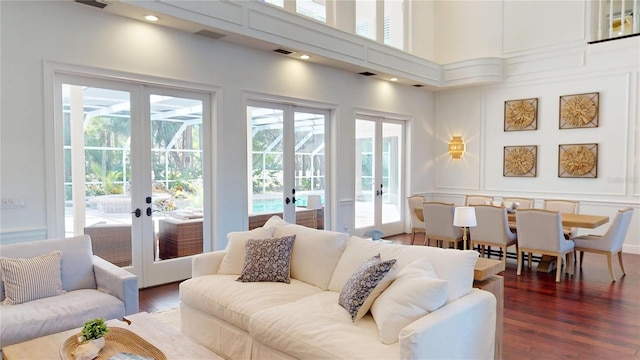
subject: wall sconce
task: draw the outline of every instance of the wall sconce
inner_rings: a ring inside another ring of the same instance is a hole
[[[454,136],[451,140],[449,144],[449,152],[450,154],[452,159],[460,159],[462,156],[464,152],[465,146],[461,136]]]

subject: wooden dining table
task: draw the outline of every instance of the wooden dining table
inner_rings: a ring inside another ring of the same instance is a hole
[[[565,213],[561,213],[562,225],[565,227],[571,227],[586,228],[593,229],[598,227],[610,221],[608,216],[595,215],[581,214]],[[416,209],[415,211],[417,218],[424,222],[424,218],[422,209]],[[516,216],[515,212],[513,213],[508,213],[508,218],[509,222],[515,224],[516,220]]]

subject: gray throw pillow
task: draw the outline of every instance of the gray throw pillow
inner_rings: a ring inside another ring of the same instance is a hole
[[[345,285],[339,297],[339,304],[347,310],[354,322],[362,317],[367,313],[377,296],[388,287],[395,278],[397,272],[396,259],[382,261],[379,253],[366,261],[355,270]]]
[[[277,282],[290,283],[290,270],[291,256],[295,235],[270,239],[248,239],[246,243],[246,253],[243,270],[237,281],[244,282]]]
[[[66,291],[62,289],[61,270],[61,262],[62,254],[59,250],[50,253],[28,259],[0,257],[0,268],[5,289],[5,298],[2,303],[4,305],[15,305],[34,300],[64,294]]]

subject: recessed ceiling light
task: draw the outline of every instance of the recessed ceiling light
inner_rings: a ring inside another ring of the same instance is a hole
[[[394,82],[399,80],[397,79],[399,78],[393,77],[389,79],[391,80],[390,81]]]
[[[304,54],[300,56],[300,59],[306,60],[310,59],[310,56],[305,54]]]
[[[148,21],[155,22],[159,20],[159,18],[157,16],[153,15],[146,15],[145,14],[144,19]]]

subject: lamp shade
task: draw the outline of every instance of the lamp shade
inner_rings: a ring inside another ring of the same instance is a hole
[[[461,136],[453,136],[449,144],[449,152],[453,160],[454,159],[460,159],[464,153],[465,147],[463,140]]]
[[[476,216],[475,213],[475,208],[471,207],[456,207],[454,214],[453,225],[459,227],[473,227],[477,226]]]
[[[307,200],[307,208],[310,209],[321,209],[322,207],[321,199],[320,195],[308,195]]]

